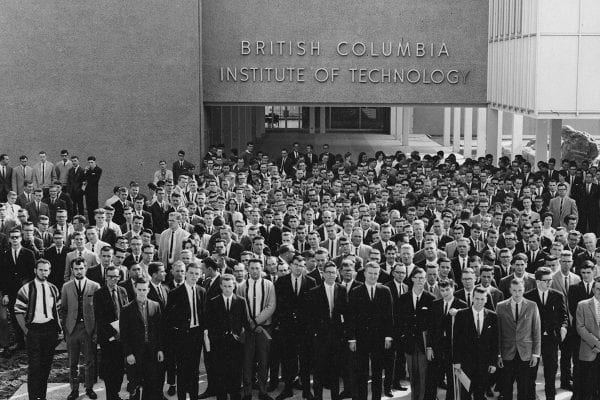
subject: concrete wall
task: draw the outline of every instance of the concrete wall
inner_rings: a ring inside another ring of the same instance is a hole
[[[264,107],[226,106],[215,106],[213,107],[205,107],[205,114],[207,118],[207,124],[206,129],[208,133],[207,137],[209,144],[224,144],[227,153],[232,148],[237,148],[240,155],[245,150],[247,141],[254,141],[260,133],[261,127],[264,133]],[[262,119],[260,116],[262,110]]]
[[[443,125],[444,111],[443,107],[414,107],[413,118],[413,132],[416,134],[425,134],[433,136],[443,136]]]
[[[0,3],[0,24],[2,28],[0,47],[0,122],[1,151],[7,153],[16,161],[21,154],[28,154],[31,160],[41,148],[47,151],[51,160],[57,159],[60,149],[65,148],[82,157],[95,154],[104,173],[101,183],[101,201],[108,195],[111,187],[135,179],[145,184],[150,181],[159,159],[174,160],[179,147],[187,150],[193,163],[199,161],[199,25],[197,0],[77,0],[5,0]]]

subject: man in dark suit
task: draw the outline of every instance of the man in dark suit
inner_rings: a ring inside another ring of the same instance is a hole
[[[404,350],[397,330],[395,330],[391,348],[385,352],[385,375],[383,384],[384,388],[384,395],[387,397],[393,397],[392,389],[404,391],[408,389],[401,385],[400,380],[406,378],[406,360]],[[400,263],[398,263],[393,266],[392,273],[393,279],[384,284],[390,289],[392,295],[394,316],[393,325],[398,326],[400,317],[399,312],[399,298],[408,291],[408,285],[404,282],[406,278],[406,266]]]
[[[162,380],[158,379],[160,368],[159,363],[163,363],[164,355],[162,350],[161,321],[162,314],[159,304],[147,298],[148,288],[148,282],[143,278],[138,278],[135,283],[136,299],[128,304],[122,309],[119,320],[121,341],[128,368],[128,375],[133,391],[129,398],[139,400],[143,390],[143,399],[162,400]]]
[[[164,284],[166,276],[166,271],[163,263],[159,262],[151,262],[148,267],[148,274],[151,278],[149,288],[148,297],[149,299],[157,302],[161,306],[161,310],[164,311],[165,307],[166,307],[167,297],[169,291],[168,287]]]
[[[569,316],[572,320],[572,326],[577,327],[577,307],[580,302],[588,299],[594,296],[594,273],[595,267],[593,262],[589,261],[585,261],[580,268],[580,273],[582,281],[577,284],[569,286],[568,293],[568,299],[567,303]],[[580,369],[581,367],[579,357],[573,357],[573,398],[578,397],[582,390],[582,385],[586,383],[581,381],[581,377],[582,373]],[[581,339],[576,329],[572,333],[571,343],[572,345],[572,354],[579,355]],[[569,340],[569,335],[566,339]]]
[[[174,182],[178,182],[179,175],[188,175],[195,169],[195,165],[185,159],[185,150],[178,150],[178,160],[173,163],[172,168],[173,174],[173,178]]]
[[[126,222],[124,215],[124,211],[127,207],[131,208],[134,206],[127,200],[128,192],[127,187],[120,187],[118,194],[119,199],[114,202],[110,204],[114,209],[114,213],[113,220],[116,224],[121,225]]]
[[[43,189],[35,189],[34,191],[33,200],[25,206],[29,216],[29,220],[35,225],[37,225],[40,216],[43,215],[49,216],[49,208],[47,204],[42,201],[43,195]]]
[[[398,329],[406,354],[409,371],[411,387],[414,399],[423,400],[426,390],[427,364],[433,357],[433,350],[430,344],[426,342],[427,333],[430,329],[431,317],[431,312],[435,298],[432,294],[424,290],[426,274],[422,268],[414,267],[409,278],[413,285],[412,290],[402,295],[399,301],[399,311],[400,317]]]
[[[377,283],[380,270],[379,264],[371,261],[365,265],[365,284],[354,289],[350,292],[347,313],[347,338],[350,350],[356,353],[356,400],[366,400],[368,395],[369,361],[371,362],[371,391],[373,400],[380,400],[382,392],[382,371],[384,364],[385,350],[391,349],[393,337],[393,309],[391,292],[388,287]]]
[[[540,248],[540,239],[538,235],[532,234],[528,240],[528,251],[525,253],[527,257],[527,264],[526,271],[529,273],[534,274],[538,268],[544,266],[546,258],[549,255]]]
[[[322,400],[323,386],[330,388],[332,400],[339,400],[339,381],[341,365],[341,354],[345,347],[343,331],[343,319],[342,315],[346,302],[344,288],[335,282],[337,274],[337,266],[331,262],[327,262],[323,269],[324,283],[310,290],[308,302],[308,319],[309,335],[314,339],[312,344],[314,367],[314,380],[313,387],[315,400]]]
[[[294,168],[294,161],[292,157],[288,153],[287,149],[281,149],[281,157],[278,158],[276,162],[277,167],[280,174],[285,173],[286,176],[293,176]]]
[[[129,268],[128,275],[128,279],[119,282],[119,286],[124,288],[126,292],[127,296],[129,302],[134,301],[136,297],[135,286],[135,281],[144,275],[144,272],[139,264],[134,264]]]
[[[285,386],[282,392],[275,399],[282,400],[293,396],[293,389],[292,385],[295,377],[299,375],[302,386],[303,398],[312,399],[310,391],[310,337],[305,328],[308,318],[307,314],[308,292],[315,287],[315,280],[305,275],[305,259],[300,255],[294,255],[290,267],[291,273],[278,279],[275,283],[275,292],[278,305],[275,310],[275,318],[276,330],[285,346],[281,349],[282,373]]]
[[[220,269],[218,264],[211,258],[205,258],[203,261],[205,274],[205,278],[202,285],[206,292],[206,299],[209,301],[222,294]],[[199,399],[207,398],[215,395],[216,391],[213,384],[218,381],[219,377],[214,373],[213,366],[215,361],[214,357],[216,353],[209,352],[205,345],[204,347],[205,355],[204,360],[206,371],[208,384],[205,392],[200,395]]]
[[[53,235],[54,244],[44,250],[44,258],[50,262],[51,266],[51,272],[48,280],[61,290],[64,282],[65,269],[66,263],[66,257],[69,250],[64,244],[64,236],[62,232],[56,231]]]
[[[467,396],[463,387],[462,391],[465,395],[460,398],[470,399],[472,395],[475,400],[484,400],[489,374],[493,374],[496,370],[496,364],[498,352],[498,325],[496,313],[484,307],[488,296],[484,289],[477,287],[474,292],[473,307],[460,310],[456,313],[454,321],[453,346],[453,358],[454,368],[458,373],[461,369],[471,380],[471,387]]]
[[[8,165],[9,161],[9,156],[6,154],[0,154],[0,202],[6,202],[8,192],[12,190],[12,168]]]
[[[8,296],[9,299],[8,308],[11,314],[11,320],[15,327],[19,326],[15,317],[14,307],[18,291],[24,285],[28,282],[34,279],[35,260],[35,254],[30,250],[25,248],[21,245],[22,237],[20,229],[13,229],[9,234],[9,239],[11,243],[11,247],[3,253],[0,265],[1,280],[4,287],[3,294]],[[23,333],[21,329],[14,329],[17,348],[25,348],[25,343]]]
[[[48,205],[49,213],[48,215],[50,220],[50,225],[56,224],[56,214],[58,210],[67,210],[67,204],[62,200],[58,198],[58,188],[54,185],[49,188],[49,197],[43,200]]]
[[[235,279],[231,274],[226,274],[219,279],[219,283],[222,294],[214,297],[208,301],[207,312],[207,320],[208,340],[206,346],[207,351],[212,355],[214,376],[213,381],[213,389],[216,394],[217,400],[227,400],[227,395],[230,395],[231,400],[237,400],[241,399],[240,390],[242,381],[243,351],[243,344],[246,330],[248,326],[246,303],[243,298],[234,295]]]
[[[443,382],[445,376],[447,383],[446,399],[450,400],[454,398],[454,393],[452,363],[452,349],[453,325],[454,317],[459,310],[467,308],[467,304],[454,296],[455,285],[452,279],[443,279],[438,284],[440,290],[441,298],[433,302],[431,313],[432,318],[431,329],[428,333],[427,340],[433,351],[434,356],[433,360],[429,363],[427,371],[427,386],[425,399],[436,399],[438,383]]]
[[[94,281],[98,283],[102,286],[106,283],[105,276],[106,270],[112,263],[112,259],[114,252],[113,248],[109,246],[104,246],[100,251],[100,264],[89,267],[87,274],[87,278]]]
[[[120,278],[119,270],[115,266],[110,266],[106,272],[106,285],[98,290],[94,293],[94,310],[97,327],[98,344],[100,345],[102,355],[100,361],[99,376],[104,380],[107,396],[107,400],[120,400],[119,393],[122,384],[124,372],[123,353],[119,330],[115,329],[114,322],[119,320],[122,309],[128,302],[127,294],[124,288],[118,286],[117,283]]]
[[[89,221],[94,221],[94,212],[98,207],[98,200],[99,180],[101,179],[102,169],[96,165],[96,156],[88,156],[88,165],[85,169],[84,174],[84,182],[82,187],[85,194],[86,204],[86,208],[88,212],[88,217]]]
[[[159,234],[168,228],[168,217],[171,207],[165,198],[165,193],[164,188],[160,187],[155,191],[156,201],[149,207],[149,211],[152,217],[153,225],[152,229],[155,234]]]
[[[171,337],[176,352],[177,384],[177,396],[179,400],[184,400],[188,393],[191,400],[198,400],[198,384],[199,366],[205,327],[206,327],[206,290],[197,284],[201,271],[200,265],[192,262],[186,266],[186,276],[184,284],[169,292],[165,312],[165,333]]]
[[[581,232],[593,232],[597,234],[600,232],[600,208],[599,204],[600,196],[600,187],[595,183],[593,181],[595,177],[590,171],[585,174],[585,182],[580,187],[578,196],[575,196],[577,204],[577,208],[579,211],[577,229]]]
[[[537,288],[526,293],[523,297],[536,303],[540,314],[542,336],[541,343],[541,356],[544,366],[545,392],[547,400],[554,400],[556,395],[555,382],[558,366],[558,344],[565,339],[569,322],[563,294],[555,290],[550,288],[552,280],[552,272],[550,268],[544,267],[540,267],[535,273]],[[530,383],[534,385],[530,388],[533,394],[535,391],[535,379],[532,379]],[[535,366],[533,376],[537,375],[539,363]]]
[[[85,179],[85,173],[83,168],[79,164],[79,160],[77,156],[72,156],[71,160],[73,167],[68,171],[67,184],[66,190],[73,202],[73,215],[83,215],[84,211],[83,198],[83,183]]]

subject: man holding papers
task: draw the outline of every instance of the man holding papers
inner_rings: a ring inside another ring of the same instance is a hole
[[[465,373],[471,381],[468,390],[463,387],[461,399],[470,399],[485,400],[485,389],[487,385],[488,373],[495,373],[498,350],[498,326],[496,313],[485,308],[487,297],[487,290],[476,286],[473,293],[472,307],[460,310],[455,315],[453,342],[453,358],[455,374]]]

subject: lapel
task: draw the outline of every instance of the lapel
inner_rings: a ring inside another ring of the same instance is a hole
[[[594,319],[596,330],[598,330],[598,322],[595,309],[593,297],[588,302],[589,305],[588,306],[591,313]]]
[[[511,326],[511,328],[516,328],[516,324],[515,322],[514,315],[512,312],[512,310],[511,301],[509,301],[503,306],[506,308],[506,312],[509,317],[508,319]],[[520,310],[520,315],[524,314],[523,313],[523,309]],[[520,320],[522,319],[520,318],[519,318]]]

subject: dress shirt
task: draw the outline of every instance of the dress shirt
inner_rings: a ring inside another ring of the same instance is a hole
[[[367,289],[369,298],[373,301],[374,300],[375,292],[376,285],[369,285],[365,283],[365,285]]]
[[[419,300],[422,296],[424,291],[419,294],[416,294],[413,290],[412,293],[413,305],[416,311],[417,307],[418,298]]]
[[[538,289],[538,294],[540,298],[542,305],[546,305],[546,304],[548,300],[548,291],[542,291]]]
[[[592,286],[593,283],[592,282],[588,283],[589,282],[582,281],[582,282],[584,286],[585,291],[588,296],[593,293]]]
[[[450,309],[451,309],[451,305],[453,301],[453,299],[452,299],[448,301],[444,300],[444,304],[443,309],[444,315],[447,315]]]
[[[34,316],[32,322],[35,323],[46,323],[54,319],[52,311],[54,307],[54,300],[52,296],[50,288],[46,281],[42,282],[37,279],[34,279],[36,288],[36,300]],[[45,302],[43,295],[45,292]],[[44,303],[46,308],[44,311]]]
[[[160,283],[158,284],[151,283],[154,287],[160,299],[164,301],[166,300],[164,294],[163,296],[162,288]]]
[[[230,311],[231,306],[232,302],[233,295],[227,296],[226,296],[223,294],[222,296],[224,300],[225,307],[227,311]]]
[[[468,291],[467,292],[465,288],[465,301],[469,307],[472,306],[473,302],[473,298],[474,290]]]
[[[197,285],[192,286],[185,281],[185,285],[187,292],[189,301],[190,313],[191,317],[190,318],[190,328],[194,328],[199,326],[198,319],[198,307],[200,306],[197,302],[196,292],[197,290]],[[194,297],[196,297],[196,316],[194,319]]]
[[[404,294],[402,284],[401,282],[398,282],[394,279],[393,281],[395,285],[397,292],[400,295]]]
[[[147,343],[148,341],[148,312],[147,301],[141,302],[136,300],[137,305],[140,313],[142,317],[142,321],[144,326],[144,342]]]
[[[330,285],[326,283],[324,283],[325,291],[327,296],[330,316],[332,315],[334,306],[334,285]]]
[[[347,282],[343,281],[342,284],[344,287],[347,293],[349,293],[350,290],[354,281],[354,279],[350,280],[352,281]]]
[[[518,304],[519,306],[519,320],[523,313],[523,303],[522,299],[519,303],[515,302],[513,297],[512,299],[511,297],[510,305],[511,303],[511,309],[513,317],[514,318],[516,319],[516,305]]]
[[[478,335],[480,335],[483,328],[484,313],[483,309],[479,311],[476,311],[474,307],[472,307],[473,317],[474,315],[474,321],[476,329],[479,328],[477,331]]]

